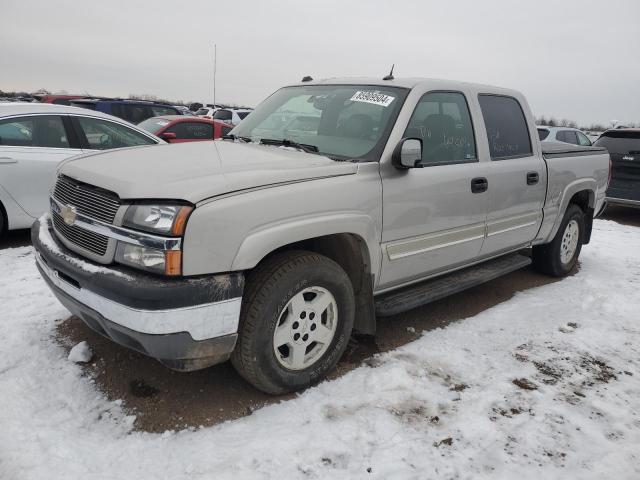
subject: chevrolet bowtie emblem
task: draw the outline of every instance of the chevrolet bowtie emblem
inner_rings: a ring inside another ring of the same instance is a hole
[[[75,222],[77,214],[75,207],[70,205],[65,205],[60,208],[60,215],[64,221],[68,225],[73,225]]]

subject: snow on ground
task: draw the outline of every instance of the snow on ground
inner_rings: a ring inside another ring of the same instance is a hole
[[[296,398],[258,411],[248,417],[209,428],[154,434],[132,431],[132,419],[117,402],[106,400],[52,337],[56,321],[67,315],[38,277],[30,247],[0,250],[0,292],[0,479],[54,479],[355,478],[408,479],[412,478],[625,479],[640,479],[640,229],[596,220],[592,243],[583,249],[579,273],[562,281],[519,293],[515,297],[476,316],[429,333],[400,349],[374,357],[364,365],[336,380],[319,385]]]

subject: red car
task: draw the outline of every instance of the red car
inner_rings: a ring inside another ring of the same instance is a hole
[[[139,127],[157,136],[170,143],[190,142],[194,141],[213,140],[217,139],[228,133],[234,127],[221,121],[200,117],[177,115],[168,115],[150,118],[139,123]]]

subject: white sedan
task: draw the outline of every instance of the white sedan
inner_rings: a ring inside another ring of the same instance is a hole
[[[49,188],[53,182],[57,166],[63,160],[83,153],[108,149],[164,143],[161,139],[118,118],[105,114],[81,108],[51,104],[29,103],[2,103],[0,107],[0,237],[4,231],[30,227],[34,220],[48,209]]]

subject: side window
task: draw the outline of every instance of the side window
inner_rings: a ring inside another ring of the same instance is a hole
[[[232,118],[232,112],[228,110],[219,110],[214,113],[213,118],[219,120],[226,121],[230,121]]]
[[[566,138],[565,131],[557,131],[556,134],[556,140],[561,142],[565,142],[567,141]]]
[[[479,100],[487,132],[490,154],[492,160],[523,157],[532,155],[532,146],[524,113],[518,101],[511,97],[487,94],[480,94]]]
[[[155,116],[176,115],[180,115],[181,113],[175,109],[170,107],[151,105],[153,106],[150,107],[154,117]]]
[[[549,136],[550,132],[549,130],[545,129],[538,129],[538,133],[540,141],[544,140],[545,139]]]
[[[34,117],[30,117],[26,118],[13,118],[0,121],[0,146],[10,146],[29,147],[34,146],[33,132],[34,130]]]
[[[477,161],[475,141],[471,119],[467,103],[463,94],[456,92],[434,92],[423,95],[415,109],[403,137],[421,138],[423,143],[422,160],[422,165],[432,165],[463,162],[473,162]]]
[[[590,140],[589,140],[587,136],[580,132],[575,132],[577,136],[578,140],[578,144],[582,146],[591,146],[592,144]]]
[[[34,139],[34,145],[39,147],[56,148],[70,148],[65,128],[61,117],[54,115],[47,115],[45,116],[38,116],[34,118],[34,131],[33,135]]]
[[[569,130],[565,130],[564,132],[563,130],[564,136],[564,142],[574,144],[578,144],[577,135],[576,137],[576,132]]]
[[[61,117],[54,115],[43,115],[21,118],[7,119],[0,122],[0,145],[54,148],[70,148],[65,128]]]
[[[137,124],[145,120],[154,116],[150,108],[146,105],[124,104],[113,103],[112,106],[112,111],[113,115],[128,121],[134,124]]]
[[[203,140],[213,140],[213,125],[199,122],[179,122],[171,127],[165,132],[170,133],[175,133],[178,139]]]
[[[77,117],[78,121],[83,132],[91,149],[102,150],[125,147],[156,144],[153,140],[134,130],[123,125],[112,122],[94,118],[82,117]]]

